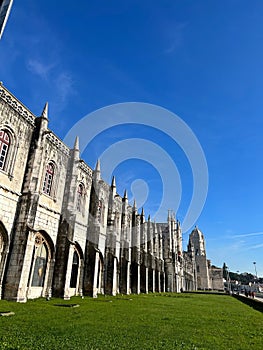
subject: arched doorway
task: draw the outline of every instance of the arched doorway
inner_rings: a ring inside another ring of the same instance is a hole
[[[96,250],[95,259],[94,273],[93,288],[93,297],[95,297],[99,294],[104,294],[104,277],[105,279],[104,272],[104,262],[103,257],[100,251],[98,250]]]
[[[28,293],[27,298],[35,298],[48,295],[48,280],[51,260],[52,254],[52,248],[48,238],[46,234],[38,232],[34,235],[34,243],[32,255],[28,284]]]
[[[2,292],[2,283],[5,270],[6,261],[8,250],[8,235],[6,230],[3,224],[0,221],[0,298],[1,300]]]
[[[80,260],[79,257],[78,253],[75,249],[73,256],[72,266],[71,275],[70,284],[70,288],[72,288],[76,289],[78,281],[79,271]]]
[[[83,295],[83,284],[84,262],[84,258],[82,249],[78,243],[75,242],[70,245],[68,256],[67,271],[65,280],[64,293],[64,298],[66,300],[75,295]]]

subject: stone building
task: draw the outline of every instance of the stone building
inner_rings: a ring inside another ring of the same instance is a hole
[[[205,241],[203,233],[196,226],[191,233],[189,238],[188,251],[188,255],[192,256],[195,262],[192,267],[196,270],[192,273],[196,276],[196,289],[211,290],[209,289],[216,290],[224,290],[223,279],[223,272],[222,268],[214,267],[216,266],[211,266],[211,261],[207,259],[206,254]]]
[[[157,223],[145,218],[144,209],[139,214],[134,201],[133,206],[129,205],[126,190],[122,197],[117,193],[115,177],[109,185],[101,177],[99,160],[94,171],[80,157],[78,137],[71,149],[60,140],[48,127],[48,103],[38,118],[1,84],[0,89],[0,297],[23,302],[31,298],[56,296],[68,299],[74,295],[89,295],[95,297],[100,293],[115,295],[120,294],[189,290],[196,290],[198,277],[197,266],[201,267],[201,261],[191,248],[188,252],[183,252],[180,223],[169,213],[167,223]]]

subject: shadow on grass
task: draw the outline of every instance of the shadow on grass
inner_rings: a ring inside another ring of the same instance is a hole
[[[68,307],[73,308],[81,306],[78,304],[54,304],[54,306],[61,307]]]

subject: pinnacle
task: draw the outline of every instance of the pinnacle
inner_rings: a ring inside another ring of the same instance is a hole
[[[98,158],[95,169],[96,172],[100,172],[100,161]]]
[[[80,137],[76,136],[74,144],[74,148],[75,150],[79,150],[79,138]]]
[[[46,102],[41,115],[42,118],[48,119],[48,102]]]
[[[116,183],[115,176],[113,176],[112,179],[111,187],[114,188],[116,188]]]

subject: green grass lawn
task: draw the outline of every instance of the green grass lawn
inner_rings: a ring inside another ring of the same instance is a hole
[[[0,300],[0,312],[7,311],[15,311],[15,316],[5,317],[0,317],[0,349],[81,349],[108,349],[122,349],[126,350],[135,349],[159,349],[172,350],[176,349],[243,350],[251,349],[258,350],[263,349],[263,314],[249,307],[233,297],[225,295],[178,294],[160,294],[121,296],[113,297],[101,296],[96,299],[75,297],[68,301],[57,299],[46,300],[40,299],[22,304]],[[74,304],[80,304],[77,308],[56,306],[56,304]]]

